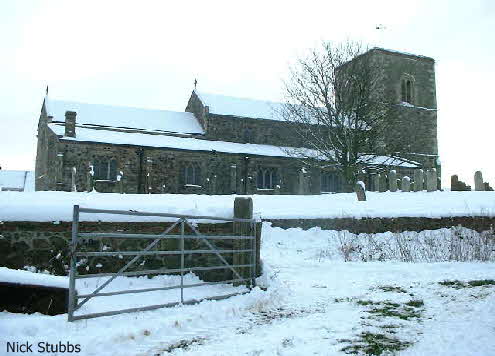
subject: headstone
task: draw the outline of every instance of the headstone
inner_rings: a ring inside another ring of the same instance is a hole
[[[303,195],[306,194],[306,181],[305,172],[306,172],[305,168],[303,168],[299,170],[298,177],[299,178],[298,181],[299,184],[298,189],[298,193],[299,195]]]
[[[485,189],[483,190],[488,191],[492,191],[494,190],[490,185],[488,182],[484,182],[484,187]]]
[[[484,191],[484,187],[482,173],[481,171],[476,171],[474,176],[475,190],[476,191]]]
[[[380,173],[379,188],[379,192],[386,192],[387,190],[387,178],[386,174],[382,173],[381,175]]]
[[[366,201],[365,185],[364,182],[360,181],[358,181],[355,185],[354,190],[357,196],[358,201]]]
[[[397,175],[395,170],[391,170],[389,173],[388,179],[389,183],[389,188],[390,192],[396,192],[397,190]]]
[[[436,169],[432,168],[432,169],[427,170],[426,175],[426,184],[427,190],[428,192],[432,192],[437,190],[437,176]]]
[[[378,192],[379,191],[380,179],[380,174],[376,174],[372,176],[373,182],[373,190],[374,192]]]
[[[123,173],[121,170],[117,176],[117,180],[118,190],[120,194],[122,194],[124,193],[123,182]]]
[[[417,192],[422,191],[423,189],[423,170],[421,169],[416,169],[414,172],[414,191]]]
[[[451,191],[470,191],[471,189],[471,187],[467,185],[463,182],[459,180],[457,175],[452,175],[451,178]]]
[[[410,178],[408,176],[404,176],[402,179],[401,186],[402,191],[405,192],[410,192],[410,184],[411,186]]]
[[[210,179],[210,195],[212,195],[216,194],[217,176],[218,175],[213,175]]]
[[[92,164],[90,163],[88,167],[87,178],[87,192],[89,192],[93,191],[94,177],[94,169]]]
[[[76,181],[76,176],[77,170],[76,172],[76,167],[72,167],[71,172],[71,191],[73,192],[77,192]]]

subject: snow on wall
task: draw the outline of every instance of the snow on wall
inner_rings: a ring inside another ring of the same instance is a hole
[[[0,282],[4,282],[45,286],[63,288],[68,288],[69,281],[67,277],[57,276],[41,273],[34,273],[27,271],[10,269],[5,267],[0,267]]]
[[[495,192],[442,192],[433,192],[385,193],[367,192],[367,201],[358,202],[355,193],[315,195],[278,195],[273,196],[253,195],[254,214],[256,218],[275,219],[360,218],[368,218],[423,217],[432,218],[459,216],[495,216]],[[202,215],[226,217],[232,217],[235,195],[221,195],[217,196],[199,195],[155,194],[150,195],[140,194],[88,193],[56,192],[36,192],[32,193],[2,192],[0,196],[0,221],[71,221],[73,205],[90,208],[129,210],[194,215]],[[155,217],[134,217],[119,215],[95,214],[81,214],[81,221],[164,221]]]
[[[65,111],[74,111],[77,113],[76,124],[86,124],[116,127],[136,128],[148,130],[159,130],[171,132],[203,134],[204,132],[199,123],[192,113],[186,112],[178,112],[163,110],[137,108],[95,104],[91,104],[69,101],[57,100],[45,97],[45,105],[48,116],[52,116],[54,121],[65,122]]]

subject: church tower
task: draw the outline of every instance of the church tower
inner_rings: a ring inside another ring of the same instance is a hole
[[[377,48],[373,48],[364,55],[372,55],[372,60],[380,69],[380,81],[382,94],[386,102],[390,103],[392,111],[389,120],[391,129],[387,131],[384,143],[388,152],[394,152],[403,157],[421,163],[424,168],[439,168],[437,137],[437,110],[434,60],[433,58]]]

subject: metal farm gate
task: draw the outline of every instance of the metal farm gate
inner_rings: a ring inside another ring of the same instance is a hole
[[[175,306],[181,304],[185,305],[198,303],[202,300],[218,300],[249,292],[247,291],[198,299],[184,299],[184,289],[198,286],[229,283],[246,284],[251,288],[255,287],[256,269],[256,219],[229,218],[206,216],[198,216],[130,211],[81,208],[75,204],[73,211],[72,236],[70,247],[70,271],[68,321],[142,311]],[[160,234],[144,234],[113,232],[84,233],[79,231],[79,221],[80,213],[105,214],[172,218],[176,220]],[[79,315],[73,315],[77,310],[92,298],[116,295],[157,291],[180,289],[180,301],[169,303]],[[180,284],[174,286],[106,292],[101,291],[118,276],[132,276],[162,274],[180,274]],[[77,259],[83,257],[100,257],[103,256],[135,256],[116,272],[81,274],[77,272]],[[151,241],[146,247],[138,251],[107,251],[87,252],[82,247],[85,240],[100,240],[102,239],[135,239]],[[180,255],[180,268],[170,269],[163,268],[132,271],[128,271],[142,256]],[[190,284],[184,284],[184,272],[217,270],[230,269],[232,273],[232,279],[213,282],[205,282]],[[230,235],[205,235],[200,233],[195,225],[197,220],[232,222],[234,232]],[[185,256],[196,254],[215,254],[221,264],[214,266],[199,266],[185,267]],[[92,293],[78,295],[76,289],[76,280],[86,278],[107,277],[111,277],[98,287]],[[167,239],[178,239],[179,250],[157,250],[158,244]],[[206,249],[185,250],[185,239],[195,239],[202,242]],[[232,240],[233,249],[220,249],[210,240]],[[233,257],[233,263],[229,263],[223,255],[226,254],[236,255],[247,254],[247,260]],[[185,234],[185,227],[191,230],[192,234]],[[175,228],[179,233],[172,233]],[[236,261],[247,262],[235,264]]]

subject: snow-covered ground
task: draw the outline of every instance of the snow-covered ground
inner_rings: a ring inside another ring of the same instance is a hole
[[[438,263],[405,263],[392,260],[383,262],[344,262],[340,250],[342,245],[337,232],[325,231],[315,228],[309,230],[273,228],[264,223],[261,251],[265,274],[259,278],[260,285],[268,287],[266,291],[257,288],[246,294],[219,301],[205,301],[197,305],[91,319],[67,323],[67,315],[52,316],[0,313],[0,353],[4,352],[7,341],[31,342],[35,345],[40,342],[80,344],[82,355],[338,355],[355,350],[366,351],[373,347],[403,348],[400,355],[495,355],[495,284],[495,263],[442,262]],[[172,284],[175,277],[160,277],[149,280],[142,278],[121,278],[116,287]],[[101,297],[97,304],[87,304],[86,311],[109,310],[124,302],[113,297]],[[146,298],[143,293],[135,297],[127,296],[126,305],[157,300],[169,300],[171,295],[159,294]],[[206,286],[202,293],[232,293],[233,287],[216,285],[214,289]],[[104,282],[103,278],[78,287],[85,289]],[[186,299],[200,292],[186,290]],[[387,240],[388,234],[378,234],[377,240]],[[187,275],[188,282],[198,281],[195,276]],[[439,238],[448,236],[446,228]],[[440,284],[446,281],[459,281]]]
[[[270,219],[366,217],[428,217],[432,218],[458,216],[495,216],[495,192],[439,192],[381,193],[367,192],[367,202],[358,202],[355,194],[299,195],[278,195],[272,196],[252,195],[255,217]],[[146,195],[140,194],[111,194],[56,192],[0,192],[0,221],[72,221],[72,205],[91,208],[132,210],[181,214],[231,217],[233,213],[233,202],[236,196],[230,195],[211,196],[205,195],[191,195],[161,194]],[[81,220],[92,221],[157,221],[157,217],[138,217],[81,214]]]

